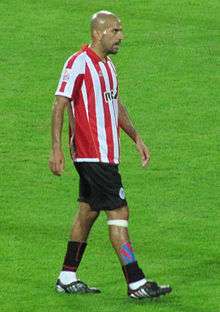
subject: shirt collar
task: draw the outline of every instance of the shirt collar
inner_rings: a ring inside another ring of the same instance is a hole
[[[108,61],[108,57],[105,57],[104,60],[99,57],[91,48],[88,44],[86,44],[82,46],[82,50],[86,52],[91,59],[96,62],[106,62]]]

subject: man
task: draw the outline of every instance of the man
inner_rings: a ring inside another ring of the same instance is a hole
[[[79,195],[79,209],[73,225],[62,269],[56,285],[56,290],[60,292],[73,293],[100,293],[99,289],[90,287],[77,279],[76,272],[83,255],[90,230],[100,211],[104,210],[108,218],[109,234],[111,242],[121,263],[123,272],[128,285],[128,296],[132,298],[158,297],[171,291],[171,286],[160,286],[155,282],[148,281],[137,262],[128,236],[128,222],[129,212],[118,168],[119,158],[119,131],[121,127],[134,142],[141,157],[143,166],[146,166],[149,160],[149,153],[147,148],[133,126],[125,108],[121,103],[118,92],[118,83],[115,68],[108,55],[117,53],[123,37],[121,23],[118,17],[108,11],[101,11],[93,15],[91,22],[91,31],[92,43],[88,46],[84,46],[81,50],[70,57],[65,64],[56,93],[56,99],[52,114],[52,151],[49,166],[54,175],[60,175],[64,168],[64,157],[61,145],[61,137],[64,109],[68,109],[70,128],[70,148],[75,167],[79,175],[80,180]]]

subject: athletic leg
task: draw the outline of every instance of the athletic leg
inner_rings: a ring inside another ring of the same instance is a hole
[[[145,277],[142,271],[139,267],[135,257],[133,249],[132,249],[129,237],[128,229],[129,211],[127,206],[106,212],[108,218],[109,230],[109,235],[112,245],[115,250],[120,262],[122,266],[123,271],[129,287],[133,288],[137,288],[142,285],[146,283]]]
[[[128,224],[129,214],[128,209],[125,205],[124,207],[110,211],[106,211],[108,219],[109,230],[109,234],[111,242],[115,250],[122,265],[122,269],[128,285],[128,296],[132,298],[149,298],[158,297],[165,294],[170,293],[172,289],[169,285],[164,285],[160,286],[155,282],[147,281],[144,274],[138,265],[135,256],[133,249],[129,240],[128,228]]]
[[[87,239],[92,226],[99,214],[99,212],[93,211],[91,209],[90,205],[86,203],[82,202],[80,202],[79,207],[79,209],[74,221],[71,232],[70,236],[70,240],[74,241],[85,242],[86,242]]]
[[[128,230],[127,226],[123,226],[109,225],[109,237],[112,245],[122,265],[123,265],[123,262],[120,253],[121,245],[129,241],[129,237]],[[111,211],[106,211],[107,217],[109,222],[112,220],[123,220],[128,222],[129,218],[129,212],[128,207],[121,207],[123,208],[113,210]]]
[[[84,202],[80,202],[79,209],[72,227],[70,235],[70,240],[68,241],[66,254],[64,260],[63,267],[58,280],[57,290],[63,292],[65,286],[71,285],[67,292],[100,292],[96,289],[93,289],[81,282],[77,282],[78,280],[76,274],[76,272],[83,256],[87,244],[86,242],[93,224],[98,216],[99,212],[92,211],[90,205]],[[74,289],[77,287],[81,286],[80,289]],[[77,285],[74,283],[78,283]]]

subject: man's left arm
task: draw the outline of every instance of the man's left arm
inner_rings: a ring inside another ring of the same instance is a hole
[[[125,107],[121,102],[119,98],[118,100],[119,118],[119,125],[130,138],[135,142],[137,150],[141,156],[143,168],[144,167],[148,164],[150,158],[149,151],[147,147],[144,143],[140,136],[135,129],[129,116],[127,111]]]

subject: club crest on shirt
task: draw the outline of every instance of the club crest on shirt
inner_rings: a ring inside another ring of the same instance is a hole
[[[125,192],[122,186],[119,191],[119,196],[121,199],[125,199]]]
[[[70,78],[70,70],[69,69],[65,69],[63,76],[63,81],[68,81]]]

